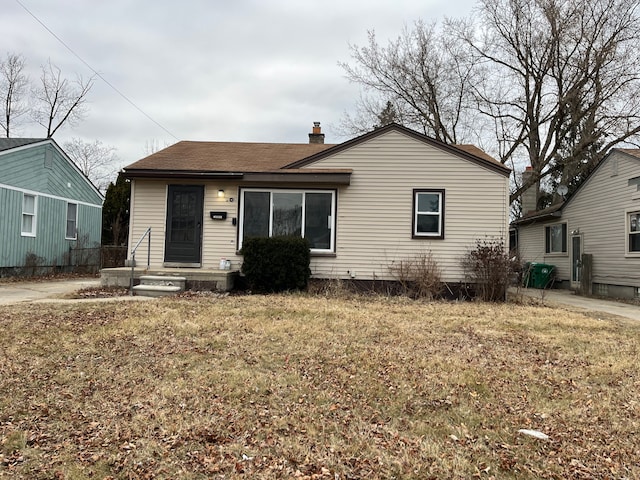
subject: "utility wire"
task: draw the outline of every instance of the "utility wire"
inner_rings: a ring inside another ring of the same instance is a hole
[[[88,68],[99,78],[125,100],[147,118],[176,140],[181,140],[143,110],[110,82],[106,79],[68,45],[57,35],[42,21],[34,14],[19,0],[14,0],[44,28],[70,52]]]

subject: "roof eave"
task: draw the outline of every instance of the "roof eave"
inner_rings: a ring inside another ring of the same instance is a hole
[[[125,169],[121,172],[125,178],[166,178],[219,179],[240,179],[245,175],[241,172],[221,172],[199,171],[173,170],[143,169]]]
[[[256,183],[314,184],[329,185],[349,185],[352,171],[334,171],[322,172],[318,171],[308,172],[283,172],[279,171],[257,172],[220,172],[172,170],[140,169],[125,169],[122,173],[125,178],[165,179],[170,178],[206,180],[241,180]]]
[[[514,225],[520,226],[521,225],[526,225],[538,222],[539,221],[543,221],[555,219],[560,218],[562,214],[562,210],[560,209],[553,212],[546,213],[542,213],[524,218],[522,218],[511,223]]]

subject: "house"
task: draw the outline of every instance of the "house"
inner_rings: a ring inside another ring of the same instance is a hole
[[[523,200],[523,209],[532,209],[515,223],[518,231],[519,253],[523,261],[544,263],[556,265],[557,282],[561,287],[577,289],[588,283],[586,290],[598,295],[631,298],[640,296],[640,149],[613,149],[603,159],[589,176],[567,200],[541,211],[535,211],[535,191],[529,200]]]
[[[79,249],[99,245],[101,237],[101,216],[103,196],[81,172],[53,139],[29,138],[0,138],[0,275],[20,274],[23,268],[29,268],[31,273],[44,269],[68,267],[78,261],[75,255]]]
[[[472,145],[451,146],[394,123],[337,145],[325,144],[320,124],[316,122],[306,144],[204,142],[182,141],[127,166],[123,174],[131,179],[130,249],[151,229],[150,268],[218,269],[221,257],[229,262],[232,270],[239,270],[242,262],[241,250],[243,239],[252,236],[299,235],[310,240],[312,277],[366,280],[392,279],[391,266],[396,262],[430,252],[442,270],[444,282],[458,282],[465,278],[459,261],[476,240],[487,236],[505,239],[508,232],[509,169]],[[143,241],[139,258],[147,258],[146,247]]]

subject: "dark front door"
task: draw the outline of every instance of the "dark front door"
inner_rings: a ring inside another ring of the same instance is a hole
[[[171,263],[186,264],[190,266],[200,266],[201,258],[201,247],[203,212],[203,203],[204,187],[192,185],[169,185],[168,189],[165,246],[165,263]]]

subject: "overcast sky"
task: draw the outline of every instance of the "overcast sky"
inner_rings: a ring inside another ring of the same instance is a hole
[[[403,27],[419,19],[428,21],[469,15],[475,2],[471,0],[228,0],[185,0],[169,2],[165,0],[2,0],[0,19],[4,52],[24,54],[30,76],[37,81],[40,66],[50,59],[70,79],[79,74],[86,78],[93,73],[23,8],[21,3],[88,64],[167,131],[155,124],[98,78],[89,96],[89,114],[79,126],[62,128],[53,138],[61,145],[73,136],[88,141],[98,140],[117,148],[121,167],[147,155],[147,145],[155,144],[161,147],[182,140],[283,142],[307,142],[313,121],[321,121],[327,144],[343,141],[334,130],[344,112],[352,110],[360,89],[346,80],[338,62],[350,62],[349,44],[364,45],[368,30],[374,29],[381,44],[398,35]],[[47,134],[39,125],[26,125],[12,136],[38,137]]]

